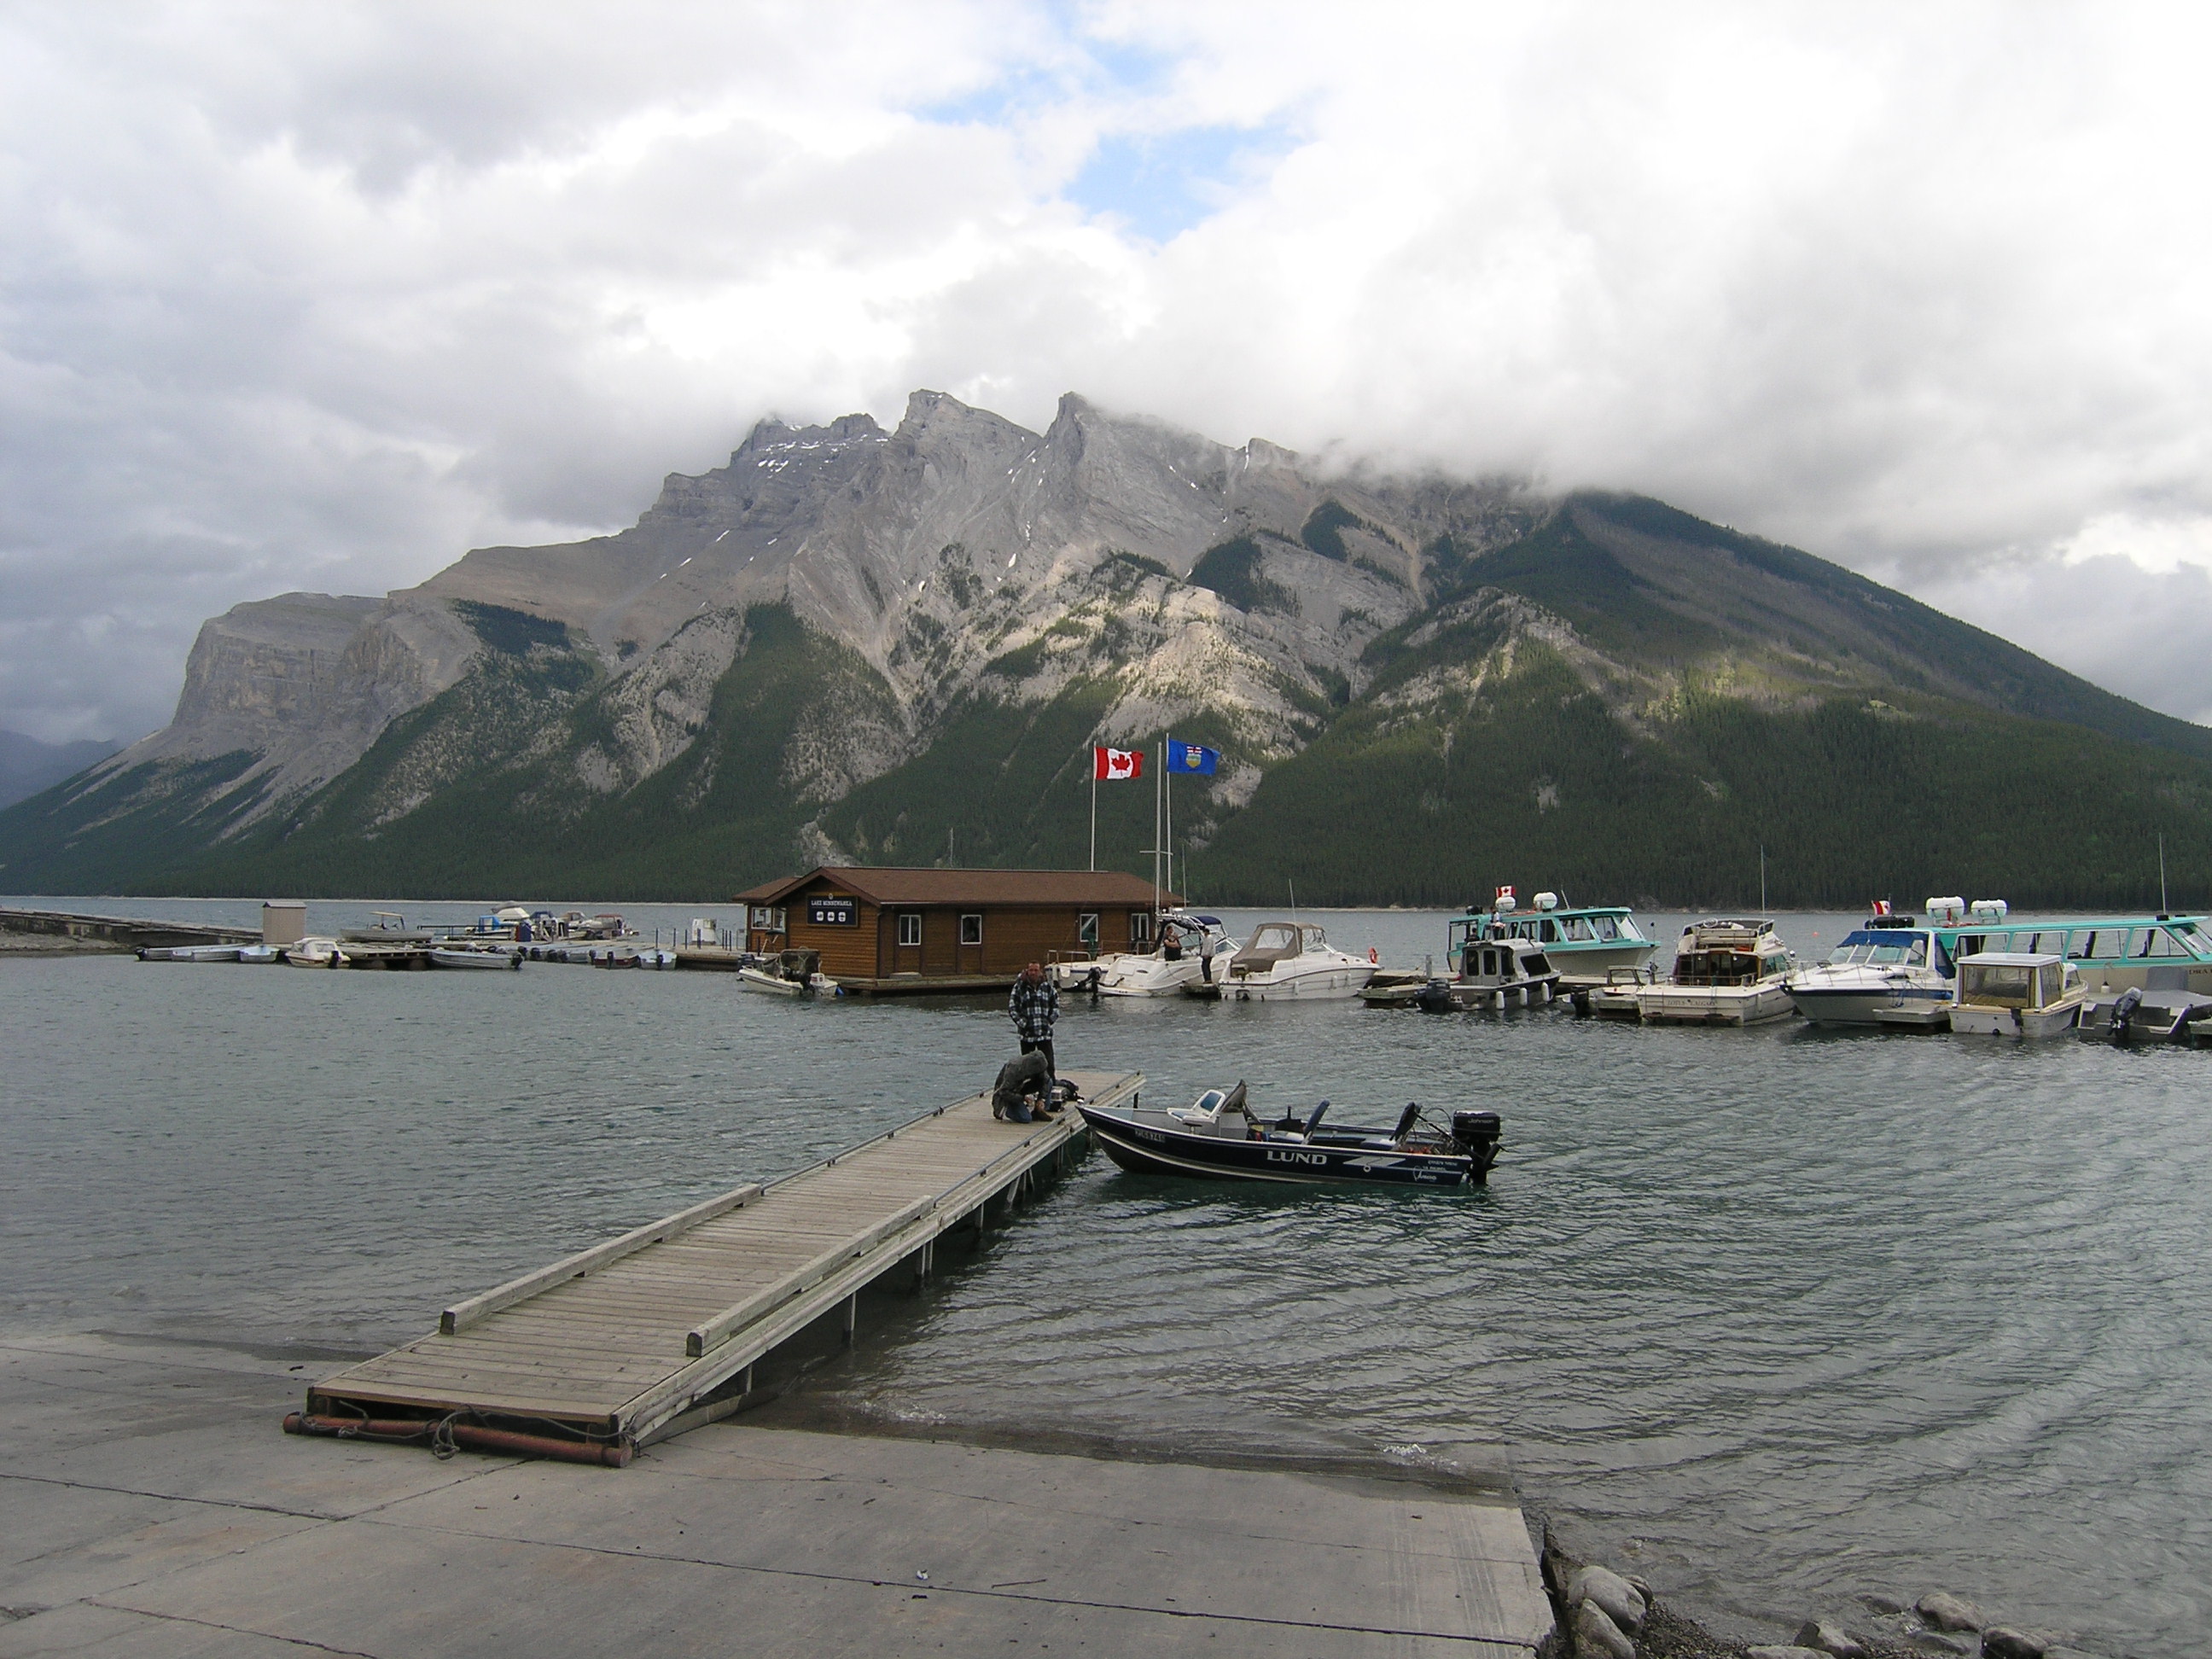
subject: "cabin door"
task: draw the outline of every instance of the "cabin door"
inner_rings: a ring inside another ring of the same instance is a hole
[[[890,912],[893,933],[892,969],[893,974],[920,974],[924,969],[922,947],[923,930],[923,913],[915,910]]]

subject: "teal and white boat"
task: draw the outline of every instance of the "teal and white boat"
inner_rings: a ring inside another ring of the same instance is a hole
[[[1792,974],[1788,990],[1800,1013],[1820,1024],[1936,1024],[1954,1000],[1958,958],[1979,953],[2048,954],[2078,969],[2085,988],[2092,997],[2155,987],[2212,994],[2212,936],[2202,917],[2166,915],[2040,920],[2015,919],[2002,900],[1965,901],[1954,897],[1929,899],[1924,920],[1890,914],[1885,907],[1841,941],[1825,963]]]
[[[1520,910],[1513,887],[1499,887],[1492,907],[1454,919],[1448,924],[1448,954],[1456,964],[1466,945],[1473,940],[1507,939],[1526,939],[1540,946],[1552,966],[1565,977],[1603,981],[1615,969],[1642,970],[1659,947],[1639,930],[1631,909],[1622,906],[1571,907],[1553,891],[1535,894],[1531,910]]]

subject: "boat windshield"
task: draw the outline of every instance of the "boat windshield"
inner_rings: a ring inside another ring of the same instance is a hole
[[[1832,965],[1925,966],[1929,957],[1929,938],[1924,934],[1902,933],[1856,931],[1848,934],[1827,959]]]

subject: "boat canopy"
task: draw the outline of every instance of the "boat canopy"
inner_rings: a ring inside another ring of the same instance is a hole
[[[2055,1002],[2063,994],[2066,965],[2063,958],[2055,954],[2034,952],[1988,952],[1960,959],[1957,1000],[1961,1003],[2028,1009],[2043,1007]]]

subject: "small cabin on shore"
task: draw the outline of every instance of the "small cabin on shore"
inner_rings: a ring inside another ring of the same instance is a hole
[[[1156,908],[1176,904],[1176,896],[1127,872],[994,869],[824,867],[738,893],[733,901],[746,907],[746,948],[763,952],[804,948],[821,952],[821,971],[853,990],[981,989],[1009,984],[1029,961],[1051,963],[1151,947],[1156,933]]]

